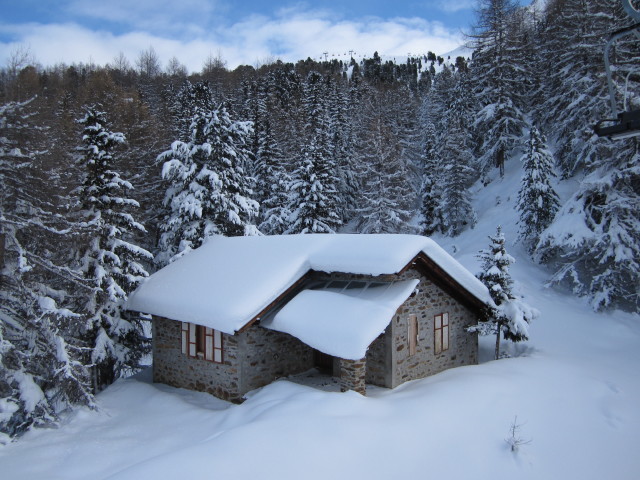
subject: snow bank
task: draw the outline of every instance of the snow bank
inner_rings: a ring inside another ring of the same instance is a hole
[[[280,380],[252,394],[243,405],[233,405],[206,394],[151,383],[150,376],[119,380],[97,396],[98,410],[76,410],[59,429],[36,429],[12,444],[0,448],[0,476],[11,480],[161,479],[178,478],[299,479],[355,479],[436,478],[506,480],[637,478],[640,471],[640,411],[637,404],[640,397],[640,316],[621,312],[595,313],[586,302],[543,287],[549,273],[528,259],[526,249],[516,244],[509,251],[518,259],[511,270],[516,292],[526,294],[525,301],[540,310],[540,318],[531,325],[531,341],[503,347],[519,358],[482,362],[493,357],[494,337],[480,338],[480,365],[453,369],[388,390],[367,386],[367,398],[352,392],[334,394]],[[476,254],[501,222],[508,240],[516,238],[518,175],[508,184],[510,170],[519,168],[518,162],[507,162],[505,180],[497,179],[477,195],[477,210],[482,213],[475,229],[441,242],[472,269],[477,266]],[[506,441],[516,416],[522,438],[529,443],[512,453]],[[0,412],[14,407],[0,402]]]
[[[231,334],[243,327],[282,293],[311,269],[319,271],[374,275],[398,273],[419,253],[423,252],[473,295],[484,302],[492,302],[484,285],[432,240],[426,237],[411,235],[396,235],[310,234],[304,235],[239,237],[230,238],[218,236],[210,238],[205,244],[152,275],[130,296],[127,305],[129,309],[203,325]]]
[[[392,283],[391,285],[364,289],[351,289],[340,293],[326,290],[305,290],[301,292],[278,312],[273,319],[262,323],[265,327],[293,335],[308,345],[327,354],[342,358],[356,360],[364,358],[368,347],[385,329],[392,319],[396,311],[413,291],[419,282],[418,279]]]

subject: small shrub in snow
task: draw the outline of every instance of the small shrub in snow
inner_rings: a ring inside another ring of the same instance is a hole
[[[520,446],[530,444],[533,440],[524,438],[521,436],[521,432],[522,424],[517,423],[517,415],[514,420],[509,429],[509,434],[507,438],[505,438],[505,442],[509,445],[511,452],[517,453]]]

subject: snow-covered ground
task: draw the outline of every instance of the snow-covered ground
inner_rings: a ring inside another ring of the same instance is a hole
[[[473,272],[478,268],[475,255],[500,222],[509,242],[509,252],[518,260],[511,270],[517,289],[542,315],[531,328],[531,341],[507,347],[514,357],[492,362],[493,338],[481,339],[481,365],[454,369],[426,379],[410,382],[392,390],[369,388],[367,398],[352,392],[338,393],[331,381],[325,390],[282,380],[255,392],[243,405],[231,405],[208,395],[151,384],[149,372],[116,383],[98,396],[99,411],[80,410],[72,414],[59,429],[31,431],[18,441],[0,449],[0,479],[171,479],[175,478],[308,479],[448,478],[453,479],[635,479],[640,477],[640,317],[622,312],[593,313],[584,301],[543,287],[548,273],[528,260],[521,247],[514,244],[517,213],[514,208],[519,179],[505,181],[497,180],[478,193],[479,225],[455,239],[436,239]],[[514,421],[523,444],[513,453],[507,443]],[[517,162],[511,161],[507,171],[517,168]]]

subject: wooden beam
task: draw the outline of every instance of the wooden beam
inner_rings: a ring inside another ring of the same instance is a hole
[[[309,270],[305,273],[301,277],[269,304],[265,307],[246,324],[235,333],[242,333],[252,326],[255,322],[259,320],[273,308],[275,307],[289,296],[294,297],[302,288],[302,286],[312,274],[314,270]]]

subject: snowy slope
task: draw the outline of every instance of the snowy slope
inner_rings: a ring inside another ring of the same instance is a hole
[[[508,244],[510,252],[518,260],[511,270],[516,283],[516,291],[526,295],[526,300],[541,311],[541,317],[531,328],[531,341],[510,347],[514,358],[491,362],[492,338],[481,339],[481,365],[454,369],[423,380],[409,382],[394,390],[370,388],[366,398],[352,392],[343,393],[323,391],[281,380],[256,392],[242,405],[232,405],[206,395],[149,383],[149,373],[118,382],[98,396],[99,412],[78,411],[60,429],[32,431],[15,444],[0,448],[0,473],[6,479],[162,479],[185,478],[290,479],[379,479],[402,478],[502,479],[636,479],[640,470],[640,411],[637,404],[640,397],[640,317],[618,312],[595,315],[585,302],[542,287],[549,274],[528,260],[519,246]],[[507,181],[496,180],[480,192],[476,204],[480,219],[476,229],[454,239],[437,239],[467,267],[477,270],[476,252],[486,244],[500,222],[508,239],[515,239],[515,200],[518,184],[515,161],[507,163]],[[517,452],[511,452],[505,440],[516,417],[524,443]]]

